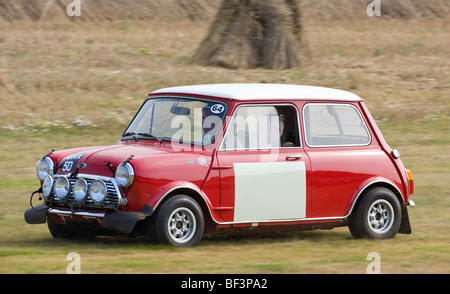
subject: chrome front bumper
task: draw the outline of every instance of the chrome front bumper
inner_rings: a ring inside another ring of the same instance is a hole
[[[104,218],[106,213],[104,212],[96,212],[80,211],[76,211],[66,210],[55,208],[48,208],[47,213],[51,214],[55,214],[63,216],[77,216],[85,218]]]

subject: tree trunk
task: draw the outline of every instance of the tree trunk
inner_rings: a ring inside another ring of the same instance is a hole
[[[193,58],[193,62],[201,65],[220,66],[228,68],[248,68],[263,67],[271,69],[285,69],[303,65],[308,62],[310,54],[303,33],[303,28],[301,24],[301,13],[299,0],[224,0],[215,20],[206,38],[202,41]]]

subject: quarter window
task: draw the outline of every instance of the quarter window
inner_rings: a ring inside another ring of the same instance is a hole
[[[365,124],[358,110],[353,105],[337,104],[308,104],[304,107],[303,114],[306,144],[312,147],[341,146],[357,146],[368,145],[371,139]]]

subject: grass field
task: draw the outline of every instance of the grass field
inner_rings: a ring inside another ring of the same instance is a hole
[[[385,20],[368,17],[353,21],[305,21],[309,44],[314,53],[312,64],[307,67],[282,71],[261,69],[245,70],[231,70],[190,65],[190,57],[207,32],[210,23],[182,21],[174,23],[119,21],[102,24],[51,21],[39,23],[20,22],[0,24],[0,236],[0,273],[66,273],[68,252],[76,251],[81,255],[81,273],[365,273],[370,262],[366,257],[371,251],[381,254],[381,273],[450,273],[450,119],[450,27],[448,18],[435,19]],[[410,212],[413,234],[382,241],[353,240],[346,227],[325,231],[240,235],[222,235],[205,238],[198,247],[182,249],[150,244],[143,238],[121,238],[101,237],[91,241],[64,241],[52,239],[45,225],[27,225],[23,219],[23,213],[29,206],[29,195],[39,187],[35,174],[35,162],[53,148],[58,150],[72,147],[115,143],[148,92],[162,87],[188,84],[261,81],[268,82],[318,85],[350,90],[363,97],[390,145],[400,151],[404,164],[413,171],[416,191],[412,198],[417,204]]]

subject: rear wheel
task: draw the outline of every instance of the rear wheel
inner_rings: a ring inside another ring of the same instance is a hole
[[[353,237],[358,238],[386,239],[395,237],[399,229],[401,222],[401,206],[395,194],[389,189],[381,187],[377,187],[368,191],[361,200],[349,219],[349,229]]]
[[[179,247],[185,247],[194,246],[199,243],[202,237],[204,229],[204,219],[201,207],[198,204],[195,200],[185,195],[177,195],[172,197],[162,204],[161,208],[157,210],[156,215],[151,220],[150,231],[149,233],[154,235],[159,242],[173,245]]]

